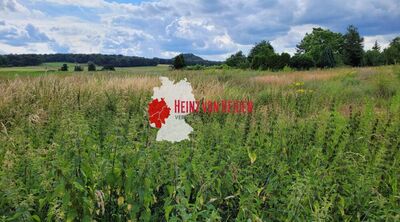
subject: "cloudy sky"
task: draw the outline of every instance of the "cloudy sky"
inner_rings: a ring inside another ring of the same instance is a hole
[[[312,27],[321,27],[344,33],[349,23],[357,26],[360,32],[365,38],[365,48],[370,48],[376,39],[383,47],[396,36],[400,35],[400,0],[338,0],[332,1],[310,0],[153,0],[149,1],[133,0],[0,0],[0,54],[17,53],[94,53],[117,54],[169,58],[181,52],[190,52],[211,60],[223,60],[230,54],[240,50],[247,52],[256,41],[269,40],[277,51],[295,52],[295,46]]]

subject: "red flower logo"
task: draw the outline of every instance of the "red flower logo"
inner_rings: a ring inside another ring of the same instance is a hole
[[[149,119],[150,123],[154,123],[157,128],[161,128],[162,124],[165,124],[165,119],[167,119],[169,117],[170,113],[170,108],[169,108],[164,100],[164,98],[161,98],[161,100],[155,99],[150,103],[149,104],[148,109]]]

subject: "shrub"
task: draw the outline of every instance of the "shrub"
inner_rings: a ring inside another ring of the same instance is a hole
[[[240,68],[244,69],[249,67],[248,66],[247,57],[244,55],[243,55],[242,51],[240,51],[235,54],[231,55],[226,61],[225,64],[231,67]]]
[[[314,66],[314,62],[311,56],[309,56],[305,54],[298,54],[294,56],[293,56],[290,61],[290,66],[297,69],[303,70],[307,70],[312,67]]]
[[[68,71],[68,65],[67,64],[63,64],[61,68],[60,67],[60,71]]]
[[[79,65],[75,65],[74,70],[74,71],[78,72],[76,71],[83,71],[83,67]]]
[[[364,65],[369,66],[376,66],[383,65],[384,63],[384,58],[382,54],[379,51],[375,50],[369,50],[364,54],[363,63]]]
[[[115,71],[115,67],[111,65],[106,65],[102,67],[101,71]]]
[[[96,65],[92,62],[88,62],[88,71],[96,71]]]
[[[186,70],[204,70],[205,68],[205,66],[197,64],[193,66],[190,66],[186,67]]]

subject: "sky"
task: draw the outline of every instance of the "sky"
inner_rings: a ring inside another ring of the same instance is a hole
[[[270,41],[277,52],[288,52],[292,54],[296,51],[296,46],[306,34],[311,32],[313,27],[327,28],[333,31],[344,33],[349,24],[355,25],[364,38],[364,49],[370,49],[376,40],[382,47],[386,47],[393,38],[400,35],[400,0],[334,0],[330,1],[312,0],[144,0],[0,0],[0,54],[20,53],[91,53],[118,54],[134,56],[170,58],[180,53],[193,53],[209,60],[224,60],[231,54],[241,50],[247,54],[255,43],[265,40]]]

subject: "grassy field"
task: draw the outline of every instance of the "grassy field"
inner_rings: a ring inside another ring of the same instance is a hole
[[[76,64],[72,63],[66,63],[70,70],[63,72],[57,71],[64,63],[55,62],[53,63],[44,63],[39,66],[15,67],[0,67],[0,79],[6,79],[24,77],[35,77],[51,75],[59,75],[66,76],[71,75],[80,74],[80,72],[74,72],[74,68]],[[157,65],[159,66],[137,67],[127,67],[121,68],[117,67],[116,70],[118,72],[112,72],[115,74],[136,74],[134,75],[143,74],[167,74],[170,70],[168,65]],[[78,64],[85,70],[84,73],[87,74],[87,64]],[[107,73],[110,71],[96,71],[96,73]],[[95,67],[99,70],[103,67],[100,66]]]
[[[120,68],[115,72],[44,72],[42,67],[0,69],[0,221],[400,221],[400,66],[388,66],[369,68],[343,68],[294,72],[271,72],[236,70],[170,71],[167,66],[154,67]],[[158,130],[149,126],[146,106],[151,100],[152,88],[160,85],[158,76],[166,76],[175,80],[187,78],[193,88],[196,99],[250,99],[254,101],[254,112],[250,115],[224,114],[191,114],[185,119],[194,129],[190,141],[175,143],[154,141]]]

